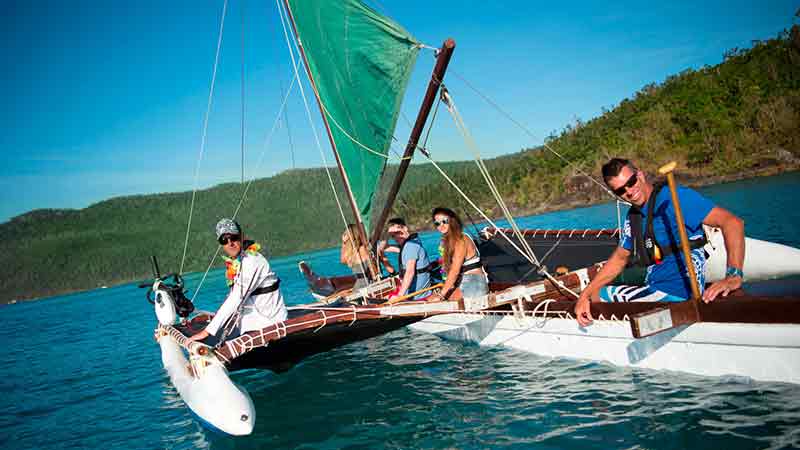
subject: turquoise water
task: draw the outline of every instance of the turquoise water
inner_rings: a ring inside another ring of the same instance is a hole
[[[68,448],[486,448],[727,448],[788,448],[800,446],[800,386],[735,379],[706,378],[677,373],[625,369],[592,362],[545,358],[505,348],[486,348],[446,341],[406,329],[315,356],[282,375],[252,371],[232,375],[250,392],[257,407],[256,429],[250,437],[232,438],[208,433],[194,420],[174,390],[161,366],[159,348],[152,338],[155,318],[141,291],[132,284],[0,307],[0,339],[6,351],[0,370],[0,448],[19,449]],[[747,235],[800,247],[800,203],[794,197],[800,187],[800,172],[774,177],[702,188],[704,194],[746,219]],[[323,273],[345,272],[337,263],[338,250],[333,249],[271,260],[290,304],[309,301],[304,284],[295,263],[305,258]],[[614,205],[602,205],[522,219],[521,226],[559,228],[617,226]],[[199,308],[213,310],[226,291],[220,270],[212,273],[198,298]],[[198,274],[186,277],[190,287],[197,286]],[[436,235],[425,234],[425,243],[435,245]]]

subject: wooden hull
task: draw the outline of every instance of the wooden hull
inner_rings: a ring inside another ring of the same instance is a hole
[[[460,310],[457,302],[426,302],[422,301],[388,305],[356,305],[348,303],[303,305],[290,308],[288,320],[259,330],[248,332],[228,340],[221,346],[212,351],[214,357],[230,371],[246,369],[267,369],[278,373],[286,371],[307,357],[334,349],[344,345],[384,334],[431,316]],[[173,326],[159,326],[163,330],[183,346],[187,346],[185,338],[205,328],[209,320],[209,316],[201,316],[186,324]]]

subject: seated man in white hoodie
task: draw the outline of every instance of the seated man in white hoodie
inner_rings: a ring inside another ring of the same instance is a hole
[[[250,241],[243,241],[243,234],[240,225],[231,219],[223,218],[216,224],[216,236],[225,254],[226,274],[226,281],[230,289],[229,294],[205,329],[189,338],[193,341],[199,341],[213,335],[220,339],[229,339],[249,331],[258,330],[285,320],[287,316],[287,310],[279,288],[280,281],[264,256],[259,253],[260,245]]]

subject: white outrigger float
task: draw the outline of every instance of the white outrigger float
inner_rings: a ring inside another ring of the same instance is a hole
[[[182,279],[176,275],[159,276],[155,257],[153,261],[156,279],[148,292],[148,298],[154,306],[159,324],[155,331],[154,337],[160,346],[163,365],[178,393],[190,410],[204,425],[213,430],[232,435],[246,435],[251,433],[255,422],[255,409],[251,399],[244,389],[230,380],[227,369],[213,354],[207,346],[200,344],[189,346],[186,336],[180,333],[174,326],[178,324],[181,316],[185,318],[195,309],[184,296]],[[174,278],[172,285],[166,281],[170,278]]]

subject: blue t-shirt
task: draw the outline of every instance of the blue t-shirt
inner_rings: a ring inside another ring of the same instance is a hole
[[[664,258],[661,263],[648,266],[645,283],[658,290],[687,299],[691,297],[691,288],[687,271],[681,251],[677,251]],[[680,240],[674,208],[672,204],[669,188],[665,185],[658,194],[654,205],[653,222],[653,229],[656,241],[662,249],[672,246],[680,248]],[[703,238],[702,222],[715,205],[709,200],[690,188],[678,186],[677,191],[684,219],[687,235],[690,240]],[[704,267],[706,259],[704,248],[692,249],[692,258],[701,291],[704,285]],[[626,219],[624,226],[620,246],[632,252],[633,242],[630,221]],[[647,225],[647,203],[642,208],[643,219],[642,223],[644,236]]]
[[[400,256],[402,263],[403,269],[407,268],[409,264],[412,260],[416,260],[415,269],[418,270],[427,267],[430,263],[427,253],[418,238],[414,237],[409,239],[402,248],[402,252]],[[409,290],[406,294],[430,287],[430,272],[423,273],[416,273],[409,288]],[[415,298],[421,298],[430,295],[427,291],[416,296]]]

